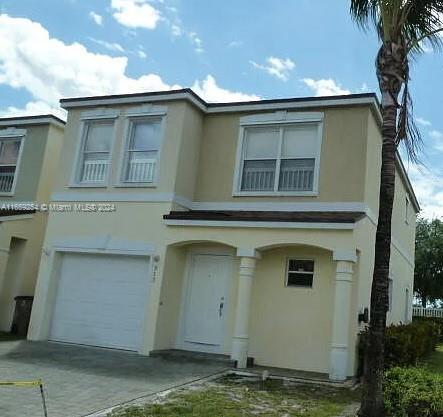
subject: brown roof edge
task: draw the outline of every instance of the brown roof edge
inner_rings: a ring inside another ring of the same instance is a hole
[[[212,221],[240,221],[263,222],[291,222],[314,223],[354,223],[360,220],[365,216],[365,212],[336,212],[332,211],[324,212],[312,212],[306,211],[302,212],[272,211],[213,211],[192,210],[188,211],[172,211],[162,217],[166,220],[189,220]]]
[[[20,210],[8,209],[4,209],[0,208],[0,221],[1,223],[2,217],[16,216],[33,214],[37,211],[35,210]]]

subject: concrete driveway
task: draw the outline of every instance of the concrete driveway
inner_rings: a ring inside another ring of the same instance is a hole
[[[44,381],[47,399],[48,417],[71,417],[84,416],[109,407],[212,375],[225,369],[226,364],[220,362],[192,361],[178,358],[168,359],[145,357],[132,353],[102,349],[42,342],[16,341],[0,342],[0,380],[31,380],[40,378]],[[38,388],[0,387],[0,417],[43,417],[41,398]]]

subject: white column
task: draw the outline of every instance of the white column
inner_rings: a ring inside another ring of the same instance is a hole
[[[237,254],[240,258],[240,265],[238,279],[238,287],[237,300],[235,314],[234,333],[233,335],[231,359],[236,361],[238,368],[246,368],[247,362],[249,338],[249,322],[251,303],[252,286],[255,273],[256,265],[258,254],[255,250],[243,249],[238,249]]]
[[[332,341],[330,353],[330,364],[329,379],[337,381],[342,381],[346,380],[348,373],[349,343],[349,332],[351,321],[352,288],[353,274],[353,267],[356,260],[356,256],[355,251],[351,252],[334,252],[334,259],[336,262],[335,293],[333,311],[332,337]]]

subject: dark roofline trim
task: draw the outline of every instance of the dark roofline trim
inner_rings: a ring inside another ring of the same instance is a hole
[[[225,102],[207,102],[197,94],[190,88],[182,89],[136,93],[95,96],[90,96],[70,98],[65,98],[60,100],[61,105],[69,105],[71,103],[76,103],[85,102],[85,107],[88,101],[125,99],[138,98],[146,98],[149,102],[149,98],[161,96],[173,96],[178,94],[182,94],[185,96],[176,99],[186,99],[185,95],[189,94],[206,107],[211,108],[232,106],[259,105],[267,104],[286,103],[319,101],[342,100],[348,100],[360,98],[370,98],[375,99],[378,104],[378,99],[376,93],[363,93],[344,95],[312,97],[301,97],[274,99],[268,99],[247,101]]]
[[[254,211],[242,211],[228,210],[224,211],[212,210],[191,210],[187,211],[173,211],[163,216],[163,220],[187,220],[206,221],[241,222],[274,222],[281,223],[286,222],[309,223],[332,223],[353,224],[365,217],[365,212],[339,212],[335,211],[313,212],[309,211],[299,212],[282,212],[276,211],[272,212]]]
[[[52,123],[56,125],[60,125],[65,126],[66,122],[58,117],[52,114],[46,114],[42,115],[27,116],[9,117],[0,117],[0,126],[5,126],[9,124],[13,125],[16,124],[29,124],[27,125],[35,124],[33,125],[40,124],[48,124]]]
[[[367,93],[333,96],[311,97],[304,97],[273,99],[268,99],[249,101],[221,103],[208,103],[199,96],[191,89],[185,89],[114,95],[67,98],[59,100],[62,108],[66,109],[127,104],[133,104],[157,101],[171,101],[184,100],[189,102],[201,111],[205,113],[217,113],[274,109],[282,107],[295,108],[322,106],[326,107],[360,105],[371,105],[376,112],[379,110],[379,103],[375,93]]]

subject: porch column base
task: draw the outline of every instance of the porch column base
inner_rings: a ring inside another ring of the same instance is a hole
[[[330,357],[330,367],[329,376],[330,380],[335,381],[344,381],[347,379],[348,357],[348,346],[344,345],[341,346],[337,345],[335,346],[331,346]]]
[[[248,347],[249,341],[247,336],[245,337],[234,336],[232,342],[232,348],[231,359],[236,361],[236,368],[247,368]]]

